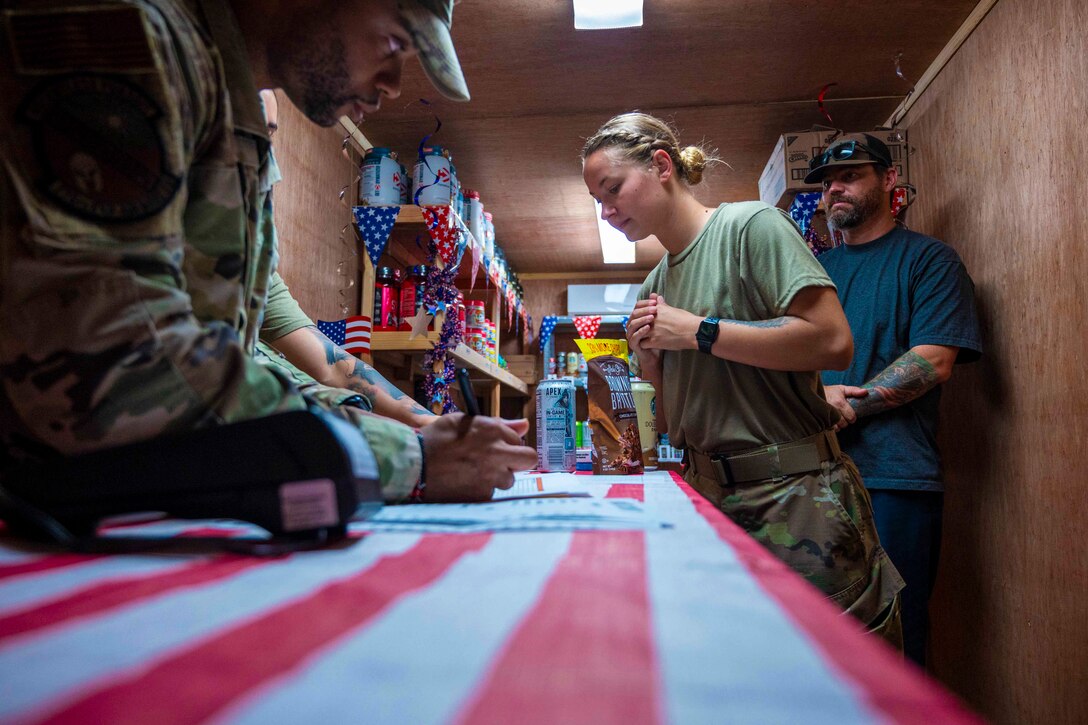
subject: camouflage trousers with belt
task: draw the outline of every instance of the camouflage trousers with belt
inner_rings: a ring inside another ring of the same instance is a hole
[[[869,497],[853,460],[836,449],[832,458],[819,463],[818,469],[771,479],[732,481],[704,464],[689,463],[684,475],[686,481],[744,530],[844,610],[859,619],[868,629],[902,650],[902,635],[899,593],[906,584],[879,543]]]

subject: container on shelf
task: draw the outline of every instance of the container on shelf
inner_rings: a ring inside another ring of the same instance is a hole
[[[483,207],[478,190],[464,189],[465,198],[468,211],[468,218],[466,222],[470,232],[477,244],[482,251],[484,242],[483,233]]]
[[[495,237],[493,215],[489,212],[483,212],[484,222],[483,226],[484,230],[483,250],[484,256],[491,260],[494,257],[495,243]]]
[[[423,303],[428,269],[425,265],[416,265],[407,269],[400,287],[399,303],[401,320],[400,328],[403,332],[412,330],[411,320],[418,312]],[[433,321],[428,328],[434,330]]]
[[[411,195],[411,176],[406,167],[398,162],[400,176],[398,184],[399,194],[399,203],[403,205],[410,203]]]
[[[373,324],[374,331],[395,331],[400,327],[399,298],[399,270],[384,266],[376,270],[374,293]]]
[[[485,333],[482,328],[474,327],[469,327],[466,334],[467,342],[467,346],[475,352],[482,356],[486,356],[487,350]]]
[[[395,205],[401,203],[401,188],[403,167],[398,163],[396,153],[387,148],[373,147],[366,152],[362,163],[359,194],[361,202],[368,205]]]
[[[466,323],[467,319],[466,314],[466,307],[463,293],[458,292],[455,303],[455,308],[461,336],[464,340],[466,333]]]
[[[482,329],[485,325],[485,305],[483,301],[477,300],[470,300],[467,305],[467,326]]]
[[[566,366],[566,375],[573,377],[577,376],[579,372],[580,361],[580,357],[578,353],[571,352],[567,357]]]
[[[440,146],[422,147],[414,168],[413,181],[413,202],[419,205],[450,205],[452,197],[452,183],[451,167],[447,152]]]

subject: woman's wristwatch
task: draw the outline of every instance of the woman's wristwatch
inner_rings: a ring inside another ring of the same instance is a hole
[[[712,347],[718,336],[720,331],[719,324],[720,318],[716,317],[706,317],[700,324],[696,333],[696,340],[700,351],[704,353],[711,354]]]

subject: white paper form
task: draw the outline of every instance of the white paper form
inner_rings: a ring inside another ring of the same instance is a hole
[[[545,473],[527,471],[516,473],[513,488],[506,490],[495,490],[493,500],[496,501],[526,497],[569,496],[588,496],[602,498],[606,496],[611,486],[618,484],[636,485],[653,484],[664,484],[673,485],[669,473],[662,471],[653,471],[637,475],[579,475],[565,472]]]
[[[492,501],[508,500],[532,497],[585,497],[593,495],[592,486],[587,485],[586,479],[593,478],[586,476],[577,476],[566,473],[539,473],[526,471],[515,473],[513,486],[508,490],[495,489]]]
[[[642,502],[629,499],[573,498],[527,498],[488,503],[466,504],[433,504],[384,507],[375,517],[350,524],[351,531],[386,532],[426,532],[431,533],[563,530],[644,530],[670,528],[671,524],[648,512]]]

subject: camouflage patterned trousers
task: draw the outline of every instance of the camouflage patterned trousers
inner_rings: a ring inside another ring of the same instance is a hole
[[[824,462],[818,470],[771,479],[730,483],[707,475],[705,469],[697,473],[694,464],[685,471],[685,480],[760,543],[843,609],[858,618],[870,630],[902,650],[902,636],[899,593],[904,586],[903,580],[881,546],[876,530],[869,497],[854,462],[844,453],[838,459]]]

